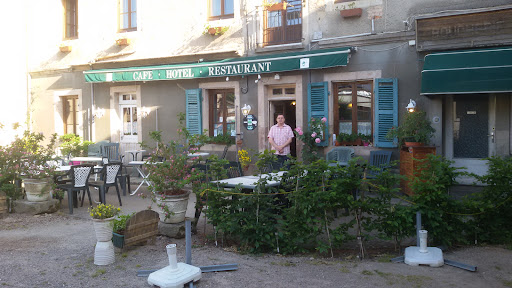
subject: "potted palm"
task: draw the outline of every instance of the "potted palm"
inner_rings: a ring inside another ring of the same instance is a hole
[[[386,136],[389,139],[398,139],[399,145],[410,146],[421,146],[428,145],[431,137],[436,130],[431,126],[431,121],[426,117],[426,112],[422,111],[416,111],[414,112],[410,112],[406,114],[404,119],[401,124],[397,127],[392,127],[388,132]]]

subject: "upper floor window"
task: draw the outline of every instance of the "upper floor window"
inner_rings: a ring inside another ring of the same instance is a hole
[[[372,107],[373,97],[372,81],[359,81],[355,82],[351,82],[335,83],[334,88],[334,131],[337,133],[356,134],[373,135],[372,130]]]
[[[234,0],[209,0],[208,3],[208,12],[209,20],[214,20],[228,18],[233,18],[234,16]]]
[[[286,1],[275,3],[271,5],[265,6],[263,17],[264,17],[264,34],[263,45],[265,46],[283,44],[302,42],[302,0],[289,0],[291,1]]]
[[[70,39],[77,38],[78,36],[78,29],[77,24],[78,26],[77,7],[77,0],[66,0],[65,2],[64,0],[65,22],[65,34],[64,38],[66,39]]]
[[[135,31],[137,28],[137,0],[120,0],[119,13],[119,30],[124,32],[125,31]]]

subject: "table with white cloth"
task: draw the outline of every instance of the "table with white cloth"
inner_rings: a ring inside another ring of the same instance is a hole
[[[244,189],[250,189],[254,190],[258,185],[258,180],[265,178],[271,178],[264,185],[271,187],[276,187],[280,185],[280,179],[287,171],[281,171],[276,173],[262,174],[257,175],[253,176],[244,176],[213,181],[210,182],[215,183],[219,183],[228,188],[234,188],[238,186]]]
[[[207,152],[197,152],[195,153],[190,153],[187,155],[189,158],[198,157],[207,157],[211,154]]]

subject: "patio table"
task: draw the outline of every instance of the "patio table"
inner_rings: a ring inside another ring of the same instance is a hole
[[[206,157],[210,155],[210,153],[206,152],[198,152],[196,153],[189,153],[188,156],[189,158],[198,157]]]
[[[139,152],[140,153],[143,153],[147,151],[145,150],[129,150],[124,152],[127,153],[131,154],[132,158],[132,161],[137,161],[138,157]]]
[[[218,183],[223,184],[224,187],[232,188],[236,188],[239,184],[241,188],[254,190],[258,185],[258,180],[262,178],[267,178],[272,176],[272,178],[278,178],[271,180],[267,180],[266,186],[275,187],[280,185],[280,179],[286,171],[281,171],[276,173],[262,174],[254,176],[244,176],[219,180],[211,181],[213,183]]]
[[[84,157],[74,157],[70,159],[70,161],[77,162],[102,162],[102,157],[88,156]]]
[[[138,187],[131,193],[130,194],[130,195],[134,195],[141,187],[145,182],[148,188],[151,184],[148,179],[148,178],[150,175],[150,173],[146,174],[145,173],[142,168],[143,165],[148,164],[152,164],[163,163],[161,162],[156,162],[138,161],[131,161],[127,164],[130,166],[131,166],[135,167],[139,174],[142,178],[142,180]]]

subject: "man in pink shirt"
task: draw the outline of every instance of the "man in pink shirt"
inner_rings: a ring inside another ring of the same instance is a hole
[[[268,134],[269,143],[271,144],[272,148],[277,156],[278,160],[278,165],[281,167],[274,167],[277,168],[281,168],[286,160],[288,160],[288,154],[290,154],[290,144],[294,135],[292,130],[290,126],[285,124],[285,120],[284,115],[280,114],[276,117],[277,124],[272,126]]]

